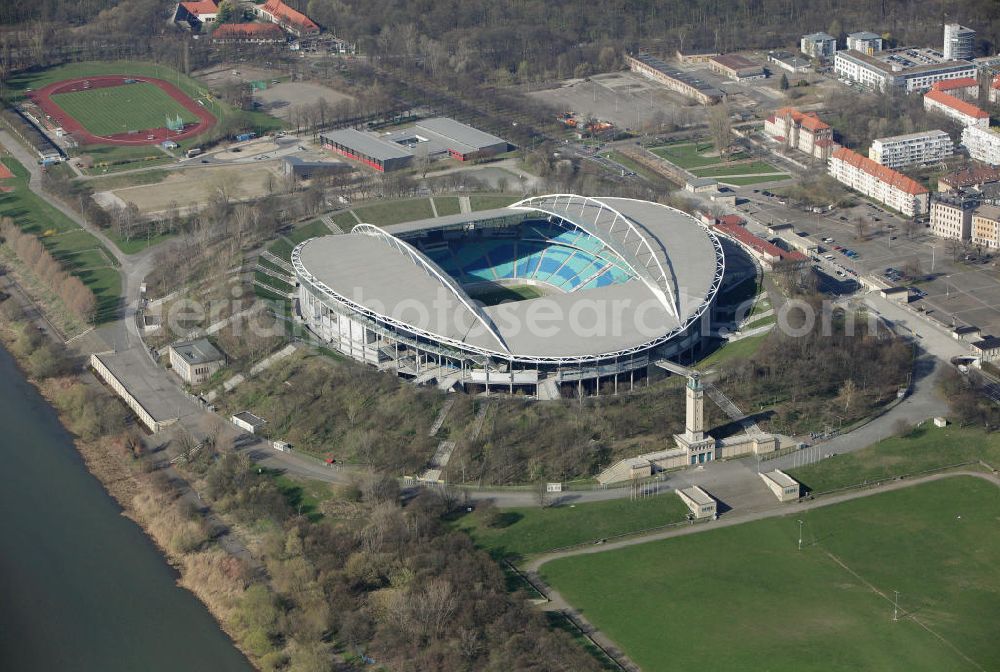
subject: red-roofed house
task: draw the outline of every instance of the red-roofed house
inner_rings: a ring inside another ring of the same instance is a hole
[[[1000,103],[1000,73],[993,78],[989,91],[989,98],[990,102],[995,104]]]
[[[271,23],[241,23],[237,24],[227,23],[219,26],[212,32],[212,41],[216,43],[238,43],[273,44],[285,42],[285,34],[278,25]]]
[[[257,5],[254,9],[256,15],[278,25],[283,29],[299,37],[307,35],[320,33],[320,27],[305,15],[284,4],[281,0],[268,0],[262,5]]]
[[[195,31],[200,30],[202,25],[215,23],[218,13],[218,6],[214,0],[197,0],[195,1],[178,3],[173,18],[174,23]]]
[[[977,126],[986,129],[989,125],[989,114],[974,105],[947,93],[933,89],[924,94],[924,104],[925,110],[939,112],[959,122],[964,126]]]
[[[768,241],[753,234],[738,222],[730,220],[724,221],[720,220],[713,227],[720,233],[735,241],[761,263],[765,268],[769,270],[779,263],[799,267],[805,266],[808,262],[808,257],[797,251],[787,251],[780,248]]]
[[[957,79],[943,80],[936,82],[931,86],[931,90],[938,91],[949,94],[968,101],[977,101],[979,94],[979,83],[976,78],[967,77]]]
[[[927,214],[929,203],[929,190],[911,178],[846,148],[839,148],[832,153],[829,164],[829,173],[840,182],[910,217]]]
[[[766,119],[764,127],[765,134],[788,147],[794,148],[818,159],[827,160],[835,147],[832,128],[821,120],[814,112],[803,113],[791,107],[778,109]]]

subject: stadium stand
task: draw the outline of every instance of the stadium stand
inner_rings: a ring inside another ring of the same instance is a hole
[[[418,247],[447,273],[461,280],[463,284],[502,280],[527,280],[544,283],[565,292],[600,287],[632,280],[632,276],[620,259],[597,238],[577,229],[571,229],[544,221],[527,222],[522,226],[520,238],[505,236],[501,238],[482,237],[472,243],[467,237],[460,241],[430,240],[419,242]]]

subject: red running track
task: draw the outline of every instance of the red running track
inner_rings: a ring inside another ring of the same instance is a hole
[[[158,144],[168,139],[178,141],[204,133],[216,123],[216,118],[206,109],[198,104],[173,84],[160,79],[127,75],[101,75],[58,82],[29,93],[28,97],[48,116],[81,144],[102,144],[136,146]],[[198,118],[199,122],[186,125],[182,131],[172,131],[164,127],[149,129],[141,129],[136,133],[124,133],[107,136],[97,136],[86,130],[82,124],[59,107],[52,99],[52,95],[92,89],[125,86],[124,79],[153,84],[161,89],[182,106]]]

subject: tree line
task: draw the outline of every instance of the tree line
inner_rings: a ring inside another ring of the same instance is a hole
[[[96,300],[94,294],[79,278],[68,273],[35,236],[24,232],[11,218],[3,218],[0,222],[0,236],[4,242],[25,265],[28,270],[48,287],[76,317],[85,322],[93,322],[96,316]]]

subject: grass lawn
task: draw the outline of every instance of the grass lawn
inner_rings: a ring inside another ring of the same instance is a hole
[[[488,306],[494,305],[505,302],[510,302],[531,299],[543,296],[543,292],[535,287],[528,285],[523,285],[519,286],[501,286],[486,288],[478,290],[474,289],[469,292],[470,296]]]
[[[381,226],[396,224],[410,221],[433,218],[433,214],[428,197],[380,202],[355,208],[354,211],[363,222]]]
[[[343,211],[332,216],[332,219],[343,232],[347,233],[358,223],[351,211]]]
[[[323,518],[318,506],[323,502],[331,499],[334,494],[330,484],[320,480],[301,480],[278,474],[270,469],[266,471],[275,475],[275,483],[289,504],[299,515],[304,515],[314,523]]]
[[[172,237],[177,234],[170,232],[154,236],[150,238],[143,237],[126,240],[122,239],[115,231],[109,229],[105,233],[112,242],[125,254],[134,254],[147,248],[158,244]]]
[[[138,168],[163,165],[171,163],[177,160],[166,155],[155,146],[142,146],[134,147],[128,146],[95,145],[82,148],[81,155],[91,157],[92,167],[84,170],[87,175],[101,175],[123,170],[130,170]]]
[[[294,289],[292,286],[285,282],[267,274],[257,271],[254,276],[256,280],[276,290],[281,294],[284,294],[280,298],[287,300],[287,294]]]
[[[771,175],[747,177],[719,177],[719,181],[735,186],[746,186],[784,180],[789,178],[789,174],[781,173]]]
[[[747,163],[719,166],[712,168],[705,168],[692,171],[695,175],[702,177],[716,177],[748,175],[760,173],[778,173],[782,171],[772,165],[762,161],[752,161]]]
[[[699,370],[705,370],[729,360],[750,357],[756,352],[771,332],[754,335],[737,341],[727,342],[696,364],[695,368]]]
[[[522,199],[520,195],[488,194],[474,194],[470,196],[470,206],[473,211],[501,208],[505,207]]]
[[[637,174],[642,176],[651,181],[661,181],[668,179],[661,175],[621,153],[616,151],[612,151],[605,154],[604,156]]]
[[[330,229],[320,220],[315,220],[307,224],[294,230],[286,236],[287,238],[296,245],[310,238],[327,235],[331,235]]]
[[[459,198],[454,196],[438,196],[433,198],[436,209],[439,216],[453,215],[461,213],[460,207]]]
[[[707,156],[703,154],[714,151],[714,144],[710,142],[698,142],[696,143],[683,143],[657,147],[650,150],[655,154],[685,169],[697,168],[725,162],[720,156]],[[741,158],[742,154],[730,156],[730,160]]]
[[[465,516],[458,521],[458,527],[467,531],[477,544],[502,557],[530,555],[558,548],[648,529],[684,520],[688,509],[673,492],[634,501],[621,499],[573,505],[567,504],[545,508],[532,507],[503,509],[501,515],[504,526],[494,528],[486,527],[475,514]]]
[[[165,127],[168,117],[172,120],[178,116],[186,123],[196,123],[198,118],[156,85],[144,82],[138,82],[133,84],[92,89],[53,95],[51,100],[63,110],[82,124],[86,130],[97,136],[107,136],[130,131],[140,131]]]
[[[161,169],[153,169],[134,173],[132,174],[103,177],[96,179],[90,180],[86,183],[96,192],[118,189],[126,187],[153,184],[159,183],[168,177],[171,173],[170,171]]]
[[[982,429],[951,426],[937,429],[928,421],[905,437],[888,438],[859,451],[841,455],[788,472],[814,492],[822,492],[855,485],[868,481],[875,481],[981,459],[994,466],[1000,466],[1000,433],[986,433]]]
[[[28,188],[28,171],[12,157],[3,157],[2,161],[15,176],[3,181],[5,185],[14,187],[13,191],[0,194],[0,217],[10,217],[24,230],[37,236],[50,252],[57,258],[66,258],[70,255],[88,250],[97,251],[103,247],[97,239]],[[113,318],[121,290],[121,279],[117,270],[110,267],[112,256],[103,252],[105,260],[96,267],[81,262],[72,264],[69,270],[78,277],[94,292],[97,303],[98,323]]]
[[[1000,502],[996,485],[964,476],[781,517],[600,553],[555,560],[541,567],[543,578],[647,672],[693,668],[779,672],[880,670],[901,672],[982,670],[992,668],[1000,657],[996,626],[1000,613],[1000,537],[996,532]],[[899,591],[900,620],[892,621],[894,590]],[[804,549],[796,550],[800,518],[804,523]]]
[[[280,258],[288,262],[291,260],[291,253],[294,247],[294,245],[284,238],[278,238],[268,247],[268,251]]]

